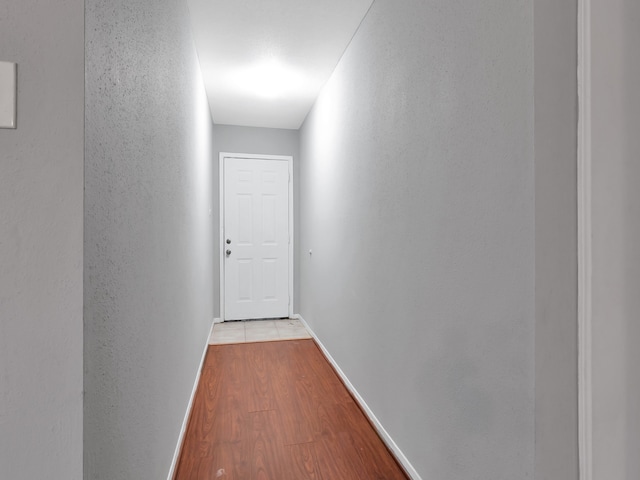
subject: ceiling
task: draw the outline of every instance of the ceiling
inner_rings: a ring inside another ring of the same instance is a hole
[[[196,45],[214,123],[219,124],[294,129],[299,128],[367,12],[373,0],[188,0]]]

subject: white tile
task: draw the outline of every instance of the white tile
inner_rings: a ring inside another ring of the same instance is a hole
[[[214,327],[214,331],[211,337],[209,344],[220,344],[241,343],[245,343],[245,331],[240,329],[231,330],[223,331],[217,331]]]
[[[301,324],[296,325],[292,325],[281,324],[277,325],[278,330],[284,331],[287,330],[302,330],[306,331],[306,330],[305,326]]]
[[[279,334],[281,339],[290,339],[311,338],[311,336],[307,330],[302,326],[295,326],[291,327],[283,326],[284,327],[279,326],[278,328]]]
[[[279,335],[278,330],[274,327],[262,327],[246,328],[246,342],[262,341],[279,340]]]
[[[278,328],[285,327],[304,327],[304,326],[299,320],[295,319],[285,319],[281,320],[278,320],[274,321],[274,322]]]
[[[214,331],[216,330],[220,331],[237,330],[243,330],[244,332],[244,322],[240,321],[232,321],[228,322],[218,323],[214,325]]]
[[[280,339],[284,341],[289,340],[307,340],[312,338],[312,337],[305,333],[301,333],[301,334],[282,335]]]
[[[272,320],[257,320],[253,321],[250,321],[244,322],[245,328],[247,330],[252,329],[271,328],[275,328],[275,322]]]
[[[281,339],[288,339],[311,338],[311,336],[308,332],[304,326],[299,320],[295,319],[288,319],[286,320],[282,320],[276,321],[276,325],[278,329]]]

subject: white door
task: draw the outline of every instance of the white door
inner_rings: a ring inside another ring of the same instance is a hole
[[[234,320],[289,317],[290,254],[289,210],[290,206],[289,191],[289,161],[285,160],[224,157],[223,239],[224,299],[224,320]]]

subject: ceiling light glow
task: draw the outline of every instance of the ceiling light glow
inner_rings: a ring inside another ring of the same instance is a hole
[[[230,79],[237,87],[247,93],[267,99],[276,99],[293,96],[297,96],[304,92],[307,83],[305,77],[292,68],[285,65],[274,59],[269,59],[260,62],[247,68],[240,70],[234,75]]]

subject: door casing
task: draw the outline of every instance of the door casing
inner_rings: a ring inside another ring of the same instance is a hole
[[[220,286],[219,290],[220,318],[224,323],[225,319],[225,259],[224,254],[225,248],[224,213],[225,215],[224,194],[224,158],[255,159],[274,161],[286,161],[288,165],[289,182],[288,183],[288,214],[289,218],[288,223],[289,226],[288,231],[289,238],[288,247],[288,259],[289,263],[288,282],[289,303],[288,310],[289,317],[293,317],[294,270],[294,236],[293,234],[294,230],[293,157],[291,156],[235,153],[225,152],[220,152],[219,157],[219,250],[220,272]]]

